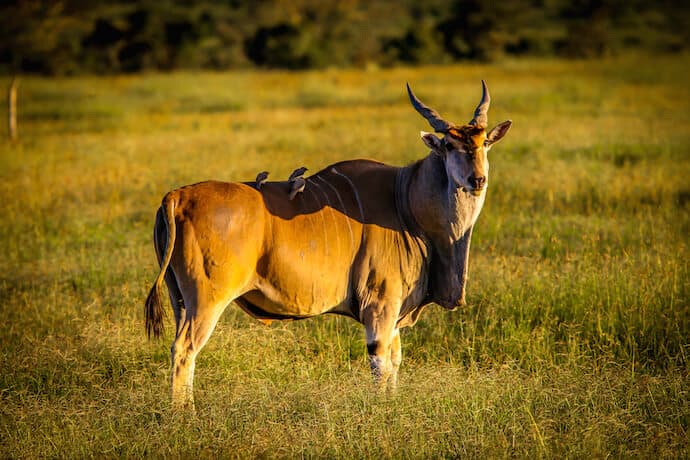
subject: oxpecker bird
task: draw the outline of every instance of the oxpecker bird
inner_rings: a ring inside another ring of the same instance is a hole
[[[256,177],[256,188],[260,190],[261,187],[267,180],[269,173],[268,171],[261,171]]]
[[[292,182],[294,180],[302,176],[309,169],[305,167],[300,167],[292,172],[288,179],[288,181]]]
[[[297,194],[302,192],[305,188],[306,182],[303,177],[297,177],[291,181],[291,188],[289,196],[289,200],[293,200]]]

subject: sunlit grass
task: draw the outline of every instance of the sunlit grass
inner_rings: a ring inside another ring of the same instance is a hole
[[[690,232],[690,96],[687,84],[687,56],[589,61],[509,61],[493,66],[472,65],[362,71],[201,73],[62,79],[22,78],[19,96],[19,142],[0,144],[0,289],[5,327],[0,338],[0,450],[5,457],[165,456],[284,457],[526,457],[683,456],[688,454],[690,333],[688,239]],[[457,123],[470,119],[484,77],[492,92],[491,122],[513,119],[513,130],[492,150],[489,198],[474,232],[467,309],[450,313],[432,306],[415,327],[403,332],[403,365],[399,395],[382,397],[371,390],[362,327],[348,319],[332,317],[262,327],[231,305],[197,363],[197,418],[177,420],[168,410],[168,369],[170,329],[163,344],[144,340],[142,302],[158,269],[150,240],[154,213],[167,189],[207,179],[252,180],[259,170],[270,169],[272,178],[284,178],[299,164],[315,171],[334,161],[364,156],[402,166],[426,154],[418,133],[429,128],[405,100],[404,83],[408,80],[423,100]]]

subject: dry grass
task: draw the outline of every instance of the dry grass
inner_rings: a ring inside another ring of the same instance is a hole
[[[690,327],[688,241],[690,230],[690,96],[686,78],[690,65],[687,56],[573,62],[513,61],[490,67],[475,65],[392,70],[158,75],[50,80],[27,78],[20,83],[20,143],[0,145],[0,290],[6,327],[0,338],[0,453],[3,457],[358,457],[683,457],[688,455]],[[371,391],[361,327],[347,319],[330,317],[264,327],[230,307],[197,363],[197,418],[180,418],[168,412],[168,335],[164,343],[146,343],[141,304],[157,270],[150,238],[153,215],[165,190],[204,179],[251,180],[258,170],[270,169],[273,177],[285,177],[298,163],[315,170],[335,161],[363,156],[402,165],[425,154],[417,132],[427,128],[405,101],[404,81],[410,81],[419,96],[453,121],[468,120],[479,97],[479,79],[486,78],[493,93],[491,120],[514,119],[513,131],[492,152],[489,198],[474,234],[468,309],[450,314],[433,307],[416,327],[404,331],[401,388],[396,396],[383,397]]]

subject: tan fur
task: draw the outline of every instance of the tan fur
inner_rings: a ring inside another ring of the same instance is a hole
[[[159,291],[166,280],[176,322],[176,336],[173,343],[171,377],[173,401],[176,407],[193,407],[192,389],[196,356],[206,343],[226,306],[234,301],[249,314],[268,324],[273,320],[300,319],[330,313],[349,316],[365,325],[373,376],[380,382],[394,386],[401,360],[399,329],[414,324],[425,306],[433,301],[449,309],[464,304],[470,238],[473,226],[484,200],[485,189],[471,195],[448,179],[445,152],[436,136],[424,139],[433,150],[425,159],[403,169],[364,159],[334,164],[305,179],[305,186],[298,198],[290,200],[291,182],[238,183],[204,182],[171,191],[165,196],[156,219],[154,242],[161,269],[146,302],[146,327],[149,335],[159,336],[164,325]],[[475,150],[474,161],[455,161],[459,176],[481,173],[484,150],[485,130],[469,126],[454,128],[447,136]],[[495,136],[498,141],[507,128]]]

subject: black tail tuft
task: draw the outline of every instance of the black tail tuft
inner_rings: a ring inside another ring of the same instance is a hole
[[[162,305],[159,290],[160,285],[156,282],[149,293],[145,303],[145,325],[148,338],[150,339],[152,334],[157,339],[161,338],[164,328],[164,319],[165,311]]]

